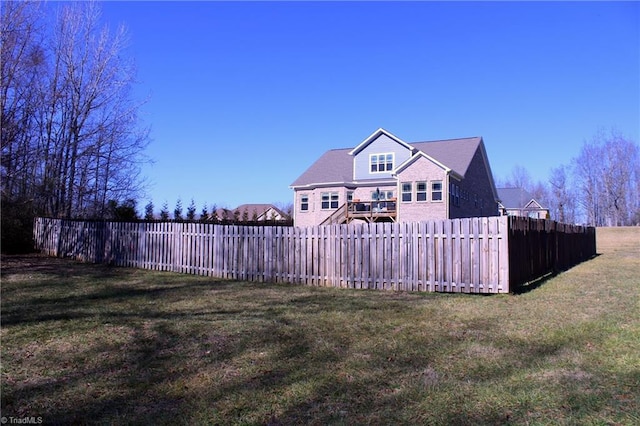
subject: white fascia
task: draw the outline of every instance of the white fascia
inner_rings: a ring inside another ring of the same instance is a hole
[[[447,174],[452,176],[460,181],[464,178],[456,172],[437,160],[423,152],[424,151],[420,151],[408,159],[402,164],[393,172],[393,176],[397,176],[397,174],[408,167],[420,157],[424,158],[433,163],[444,170]]]
[[[353,156],[366,147],[370,143],[378,137],[383,134],[390,138],[404,147],[412,151],[414,149],[413,147],[394,135],[382,128],[379,128],[368,137],[351,151],[348,154]]]
[[[305,185],[291,186],[290,185],[290,189],[297,190],[309,190],[322,187],[343,186],[351,186],[352,182],[324,182],[320,183],[314,183]]]

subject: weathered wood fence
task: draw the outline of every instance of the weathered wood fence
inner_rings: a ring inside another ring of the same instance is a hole
[[[532,229],[531,220],[502,217],[490,217],[411,223],[384,223],[337,225],[301,228],[291,227],[263,227],[209,224],[205,223],[147,222],[130,223],[36,218],[34,225],[35,248],[51,256],[69,257],[88,262],[211,276],[221,278],[265,282],[281,282],[352,288],[478,293],[502,293],[513,291],[521,284],[552,272],[583,260],[595,254],[595,232],[591,235],[588,229],[570,228],[548,225],[556,239],[545,235],[547,224]],[[580,247],[580,256],[564,252]],[[545,253],[550,249],[556,250],[550,256]]]
[[[509,217],[509,281],[511,285],[511,291],[516,291],[519,286],[541,278],[547,275],[554,274],[569,268],[596,255],[596,231],[594,227],[588,227],[566,224],[548,220],[540,220],[521,217]]]

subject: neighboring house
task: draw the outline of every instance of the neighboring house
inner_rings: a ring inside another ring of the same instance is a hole
[[[215,219],[218,221],[227,220],[231,220],[233,217],[233,211],[229,209],[225,208],[217,208],[214,213],[209,214],[209,219],[212,219],[215,215]]]
[[[242,221],[245,217],[250,221],[285,221],[290,220],[289,216],[276,207],[271,204],[244,204],[239,206],[231,212],[231,218],[237,215]]]
[[[497,190],[499,198],[499,207],[501,215],[519,216],[542,219],[549,219],[549,210],[545,208],[528,192],[522,188],[498,188]]]
[[[349,222],[356,219],[371,221],[419,221],[424,220],[498,215],[496,190],[483,141],[480,137],[423,142],[407,143],[383,129],[379,129],[354,148],[329,150],[324,154],[290,185],[294,192],[294,225],[299,226]]]

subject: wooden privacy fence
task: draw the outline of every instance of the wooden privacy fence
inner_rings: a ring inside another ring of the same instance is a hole
[[[596,255],[596,235],[595,228],[566,224],[548,220],[539,220],[520,217],[509,217],[509,281],[511,285],[511,290],[515,291],[520,286],[548,275],[560,272]]]
[[[520,285],[549,267],[549,262],[525,262],[521,256],[531,256],[545,250],[551,243],[537,232],[519,230],[512,235],[509,228],[524,223],[507,217],[491,217],[447,220],[413,223],[380,223],[320,226],[303,228],[289,227],[259,227],[200,223],[150,222],[127,223],[36,218],[34,225],[34,238],[37,249],[49,255],[74,258],[83,261],[248,281],[294,283],[351,288],[478,293],[501,293],[513,291]],[[532,235],[545,243],[529,251],[523,249]],[[555,243],[556,253],[551,260],[564,257],[556,254],[565,249],[563,244]],[[576,228],[567,235],[581,235]],[[595,233],[593,233],[593,252],[588,256],[595,254]],[[556,234],[567,231],[552,227]],[[556,264],[551,264],[552,271],[556,270]]]

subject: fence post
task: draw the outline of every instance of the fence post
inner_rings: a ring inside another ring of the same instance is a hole
[[[525,283],[565,269],[593,256],[596,250],[595,228],[569,225],[550,221],[507,216],[500,217],[394,224],[384,223],[336,225],[289,229],[284,228],[186,224],[177,222],[146,224],[106,222],[89,222],[43,218],[34,219],[34,246],[52,256],[71,256],[89,261],[177,272],[205,274],[217,277],[259,281],[305,283],[320,286],[367,288],[412,291],[514,292]]]

